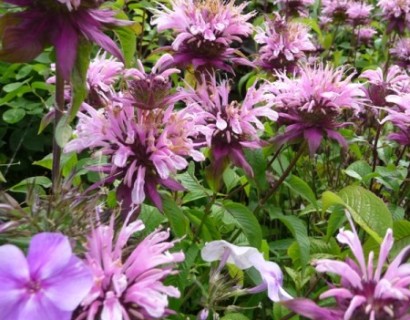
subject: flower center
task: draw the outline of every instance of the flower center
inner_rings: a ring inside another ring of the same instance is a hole
[[[32,280],[26,285],[26,288],[29,294],[34,294],[41,290],[41,286],[40,282]]]

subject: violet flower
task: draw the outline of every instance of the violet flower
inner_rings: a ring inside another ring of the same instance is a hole
[[[128,209],[132,204],[139,205],[144,202],[146,196],[162,211],[162,204],[161,198],[157,190],[157,185],[161,185],[174,191],[183,190],[182,186],[171,177],[179,171],[185,169],[188,165],[186,158],[191,157],[197,161],[204,160],[204,155],[195,149],[197,145],[192,141],[198,134],[199,127],[195,123],[195,116],[184,110],[174,112],[172,104],[164,109],[144,110],[135,108],[130,104],[125,99],[104,109],[96,110],[87,104],[83,104],[83,112],[78,113],[79,121],[75,132],[77,136],[65,146],[65,152],[80,151],[88,148],[95,151],[95,155],[104,155],[108,157],[109,162],[93,168],[108,174],[99,184],[112,182],[116,179],[120,179],[121,183],[117,190],[117,196],[122,203],[124,209]]]
[[[175,274],[174,267],[176,263],[181,262],[185,259],[183,252],[170,253],[168,250],[174,247],[176,241],[167,241],[170,235],[169,230],[165,231],[157,230],[150,234],[140,242],[129,252],[126,246],[133,234],[144,229],[144,225],[140,219],[128,224],[128,217],[119,232],[115,235],[114,222],[113,216],[108,225],[100,225],[94,228],[88,238],[86,260],[94,275],[94,286],[82,304],[82,309],[77,319],[95,320],[99,319],[103,320],[156,319],[162,319],[173,312],[168,309],[168,297],[180,298],[180,291],[172,286],[164,285],[163,281],[170,275]]]
[[[213,69],[221,69],[229,72],[233,72],[230,62],[245,64],[251,64],[245,58],[239,58],[235,53],[235,49],[231,46],[235,42],[241,42],[243,38],[249,36],[253,30],[252,24],[247,22],[255,13],[251,13],[243,14],[242,12],[247,5],[247,1],[237,6],[234,5],[234,1],[212,0],[197,1],[193,0],[171,0],[172,10],[161,4],[160,9],[155,11],[154,19],[152,21],[159,31],[170,29],[174,31],[177,36],[172,44],[173,55],[176,64],[185,66],[191,63],[195,69],[204,69],[210,71]]]
[[[0,60],[11,62],[27,62],[37,57],[46,47],[51,45],[55,47],[57,64],[64,78],[68,79],[74,65],[79,44],[84,39],[95,43],[121,60],[123,56],[114,41],[102,32],[103,28],[114,26],[121,26],[129,24],[129,22],[115,19],[115,12],[108,9],[97,9],[102,1],[86,0],[65,1],[49,0],[6,0],[4,1],[24,8],[24,11],[10,12],[0,18],[2,47],[0,51]]]
[[[308,7],[314,4],[314,0],[275,0],[274,3],[278,5],[280,9],[281,13],[287,17],[299,17],[297,16],[307,17],[308,15]]]
[[[344,23],[347,19],[347,12],[349,8],[350,2],[349,0],[323,0],[322,3],[322,14],[323,16],[328,18],[329,20],[330,18],[333,23]]]
[[[398,65],[402,67],[407,68],[410,66],[410,38],[400,38],[396,43],[392,49],[390,49],[390,52],[392,56]]]
[[[311,36],[308,32],[308,30],[303,24],[285,20],[278,15],[276,15],[272,20],[266,21],[263,28],[257,28],[257,33],[254,40],[261,45],[258,58],[256,64],[271,72],[277,70],[286,70],[288,73],[297,70],[298,61],[306,57],[304,53],[317,50],[311,40]]]
[[[306,139],[311,155],[315,154],[320,145],[322,140],[325,135],[329,138],[338,142],[344,148],[348,147],[344,137],[336,130],[348,124],[348,123],[340,121],[339,117],[344,110],[349,110],[355,114],[359,113],[362,109],[365,94],[362,90],[361,85],[350,82],[353,74],[344,78],[347,69],[342,67],[334,69],[328,65],[324,66],[320,64],[312,67],[305,66],[301,68],[299,77],[290,78],[284,73],[278,73],[278,79],[272,83],[267,85],[267,89],[272,93],[271,100],[279,114],[278,122],[287,126],[284,134],[277,136],[274,141],[279,145],[299,139]]]
[[[207,243],[201,251],[201,256],[203,260],[208,262],[221,261],[216,271],[218,274],[227,263],[234,264],[238,269],[245,270],[254,267],[259,273],[262,280],[261,284],[253,288],[245,289],[245,293],[257,293],[267,290],[270,299],[275,302],[288,300],[293,298],[282,288],[283,280],[283,275],[279,267],[276,263],[270,261],[266,261],[261,253],[256,248],[244,246],[237,246],[226,241],[222,240],[218,240]]]
[[[160,57],[152,68],[151,73],[147,74],[141,61],[137,60],[138,69],[130,69],[126,71],[125,76],[127,80],[128,92],[133,105],[137,108],[149,110],[159,108],[164,108],[169,105],[174,103],[181,98],[180,94],[171,92],[172,84],[170,77],[173,74],[180,73],[180,70],[171,67],[175,61],[170,54],[165,54]]]
[[[360,45],[366,45],[370,44],[370,42],[377,33],[377,32],[374,28],[365,26],[363,27],[362,27],[355,29],[354,33],[357,38],[357,43]]]
[[[361,25],[366,25],[370,20],[371,11],[373,10],[373,6],[362,2],[357,2],[353,1],[348,4],[350,5],[349,6],[347,12],[348,19],[351,24],[355,27]]]
[[[340,243],[348,245],[356,260],[348,258],[345,262],[327,259],[320,259],[315,262],[317,272],[329,273],[341,276],[340,285],[332,284],[330,289],[320,295],[320,299],[334,298],[336,303],[334,307],[327,308],[319,306],[313,301],[305,299],[296,299],[283,302],[289,309],[312,320],[332,320],[365,319],[374,320],[378,319],[389,320],[408,320],[410,309],[410,263],[406,263],[410,250],[410,246],[405,247],[388,266],[384,269],[386,263],[394,242],[392,230],[388,229],[381,245],[378,259],[374,265],[374,252],[370,252],[367,262],[359,237],[351,219],[349,215],[348,216],[352,231],[340,229],[337,239]]]
[[[383,119],[383,122],[389,121],[399,130],[398,132],[390,133],[387,138],[390,140],[394,141],[401,145],[406,146],[410,146],[410,94],[408,93],[400,96],[398,95],[390,95],[386,97],[386,100],[396,106],[396,108],[387,108],[388,115]]]
[[[267,100],[267,95],[262,89],[256,89],[255,85],[249,88],[245,97],[242,103],[235,101],[230,102],[229,97],[230,87],[227,81],[223,81],[218,85],[214,74],[207,84],[204,77],[198,86],[196,92],[187,98],[188,104],[188,109],[192,113],[197,115],[197,120],[200,127],[199,131],[202,133],[207,144],[211,148],[212,158],[211,164],[214,177],[220,177],[229,159],[235,165],[242,168],[248,176],[253,176],[253,170],[246,160],[244,154],[243,148],[260,148],[262,144],[258,134],[264,131],[264,125],[259,118],[265,117],[273,121],[277,120],[277,113],[271,109],[271,104]]]
[[[13,245],[0,245],[0,320],[42,320],[49,319],[70,320],[73,312],[89,292],[92,285],[92,275],[90,269],[78,258],[73,254],[68,238],[58,233],[41,233],[34,236],[31,241],[26,258],[21,250]]]
[[[390,32],[394,31],[400,34],[404,33],[405,29],[408,27],[409,23],[410,6],[410,2],[406,0],[378,0],[377,6],[381,9],[384,20],[388,21],[387,31]]]

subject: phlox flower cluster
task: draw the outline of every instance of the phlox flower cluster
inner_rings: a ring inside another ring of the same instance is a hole
[[[163,281],[170,275],[175,273],[174,268],[177,263],[182,262],[185,258],[182,252],[171,253],[167,250],[174,248],[175,241],[167,241],[170,235],[169,230],[156,230],[134,246],[130,253],[126,253],[127,244],[133,234],[144,229],[144,224],[139,220],[130,223],[126,220],[117,234],[114,227],[114,218],[112,217],[108,225],[101,224],[93,228],[88,238],[86,257],[86,262],[91,270],[94,277],[94,285],[81,305],[81,312],[77,319],[125,320],[130,319],[160,319],[172,313],[168,308],[168,297],[181,297],[178,289],[172,286],[163,285]]]
[[[250,64],[243,58],[239,58],[235,53],[235,49],[231,46],[235,42],[240,42],[252,33],[254,27],[248,21],[255,13],[251,13],[243,14],[242,12],[247,5],[247,1],[235,7],[234,1],[226,2],[222,0],[202,0],[198,1],[190,0],[171,0],[171,9],[161,4],[160,10],[156,10],[152,22],[160,32],[169,29],[174,31],[176,37],[172,44],[173,56],[177,65],[187,65],[192,64],[194,68],[204,70],[219,69],[234,72],[229,62]]]
[[[263,28],[259,27],[257,28],[257,32],[254,40],[260,45],[259,54],[256,64],[266,70],[272,72],[276,70],[285,70],[289,72],[292,72],[297,69],[298,62],[305,57],[307,52],[315,51],[315,47],[311,40],[311,37],[306,26],[299,23],[286,20],[277,15],[274,18],[265,22]]]
[[[275,142],[280,145],[286,142],[298,139],[303,139],[307,141],[311,156],[316,152],[324,136],[335,140],[345,148],[347,143],[341,134],[336,130],[348,124],[346,121],[341,121],[339,117],[347,109],[353,114],[359,113],[362,109],[365,95],[360,86],[362,85],[350,82],[353,75],[343,77],[347,69],[342,67],[335,69],[328,65],[321,64],[311,67],[306,66],[301,68],[299,76],[288,77],[285,73],[278,73],[277,80],[267,85],[267,89],[271,94],[270,98],[279,116],[278,123],[286,125],[285,133],[276,137]]]
[[[347,258],[345,262],[328,259],[320,259],[314,263],[318,272],[324,272],[335,275],[340,276],[340,284],[333,283],[328,290],[320,294],[320,299],[334,298],[337,304],[333,307],[325,308],[308,299],[296,299],[287,301],[283,303],[294,312],[314,320],[332,320],[363,319],[404,320],[409,319],[410,303],[410,292],[408,288],[410,281],[410,264],[406,262],[404,258],[409,255],[410,247],[405,247],[391,262],[388,266],[384,269],[394,242],[392,230],[388,229],[380,248],[378,260],[374,262],[374,252],[370,252],[367,261],[359,236],[349,216],[352,231],[340,229],[337,239],[341,244],[348,245],[355,259]]]
[[[214,75],[209,82],[205,82],[205,76],[198,86],[195,92],[187,97],[188,108],[192,114],[198,114],[197,121],[199,129],[207,145],[211,148],[213,169],[215,176],[220,176],[225,168],[227,159],[237,166],[243,168],[247,175],[253,176],[253,170],[246,160],[244,154],[243,148],[261,148],[261,141],[258,134],[265,130],[260,118],[264,117],[273,121],[277,119],[277,113],[271,109],[272,104],[267,101],[267,96],[265,91],[254,86],[248,89],[247,93],[242,103],[235,101],[229,101],[229,97],[230,87],[228,81],[223,81],[218,84]]]

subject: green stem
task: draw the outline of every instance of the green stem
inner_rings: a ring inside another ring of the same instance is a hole
[[[212,206],[215,202],[216,198],[216,194],[215,192],[212,196],[212,197],[206,206],[204,210],[204,214],[201,220],[193,239],[193,243],[197,241],[202,229],[203,225],[205,224],[206,220],[209,215],[211,211]]]
[[[59,69],[57,61],[56,72],[56,82],[55,103],[56,101],[54,124],[54,134],[52,154],[53,154],[52,173],[52,193],[56,194],[59,192],[60,188],[61,172],[60,168],[61,152],[61,148],[58,144],[56,140],[56,129],[58,124],[63,116],[65,103],[64,98],[64,79]]]

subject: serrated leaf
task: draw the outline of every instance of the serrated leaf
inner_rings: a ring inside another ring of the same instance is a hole
[[[90,61],[90,55],[92,48],[91,43],[83,39],[79,44],[77,50],[77,54],[75,64],[71,75],[72,91],[72,96],[71,107],[69,113],[69,123],[75,118],[78,111],[81,105],[87,96],[87,87],[86,83],[87,79],[87,73]]]
[[[262,236],[262,232],[261,227],[258,221],[252,212],[248,208],[241,204],[230,201],[224,201],[223,204],[224,209],[234,218],[238,226],[243,232],[247,238],[251,246],[253,246],[258,249],[261,247]]]
[[[315,194],[308,184],[303,180],[295,175],[290,175],[284,182],[289,188],[302,197],[307,200],[318,210],[318,206]]]

